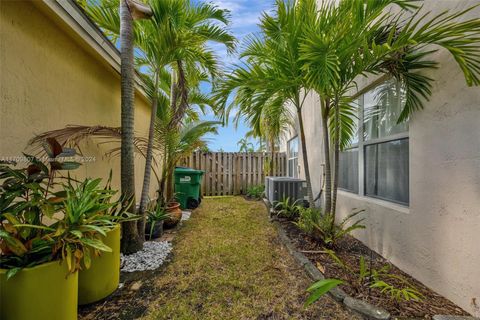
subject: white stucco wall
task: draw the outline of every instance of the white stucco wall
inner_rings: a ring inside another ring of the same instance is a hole
[[[383,201],[340,191],[338,207],[340,218],[350,213],[353,208],[365,208],[367,229],[354,233],[356,237],[403,270],[474,315],[480,316],[480,87],[466,87],[463,75],[448,53],[441,51],[434,56],[440,63],[440,69],[430,74],[436,79],[431,100],[425,104],[425,110],[415,113],[410,123],[410,206],[406,207]],[[314,194],[319,192],[322,177],[323,149],[321,135],[322,131],[318,98],[313,95],[308,97],[303,116],[305,123],[308,155]],[[426,0],[423,7],[437,13],[448,8],[463,9],[471,5],[480,4],[480,0]],[[480,14],[480,7],[467,16],[477,18]],[[370,81],[360,81],[360,89]],[[299,163],[303,175],[302,161],[299,157]]]

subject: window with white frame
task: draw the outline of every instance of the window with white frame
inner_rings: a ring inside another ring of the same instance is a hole
[[[288,158],[288,175],[289,177],[298,178],[298,150],[299,146],[298,135],[287,142]]]
[[[405,104],[405,90],[396,80],[389,80],[363,95],[358,101],[359,109],[358,133],[353,140],[350,147],[341,153],[339,159],[339,187],[347,191],[366,196],[373,197],[406,205],[409,205],[409,145],[408,122],[396,123]]]

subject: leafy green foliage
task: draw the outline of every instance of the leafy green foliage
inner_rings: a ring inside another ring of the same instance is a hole
[[[237,143],[237,144],[239,147],[239,152],[254,152],[254,145],[250,142],[249,142],[247,138],[241,138]]]
[[[309,306],[320,299],[321,297],[327,293],[332,289],[343,283],[343,281],[336,279],[323,279],[311,285],[307,290],[310,294],[305,303],[305,307]]]
[[[359,264],[357,281],[350,285],[361,287],[366,285],[372,288],[379,289],[381,293],[388,295],[399,302],[404,301],[409,301],[411,300],[420,301],[425,297],[411,283],[404,278],[390,272],[390,265],[386,265],[379,269],[370,269],[367,265],[364,257],[362,255],[359,259]],[[357,271],[350,267],[341,260],[333,250],[326,249],[325,251],[336,264],[350,273],[357,273]],[[393,278],[402,284],[400,285],[396,285],[392,283]]]
[[[155,224],[159,222],[163,221],[169,218],[170,216],[169,214],[164,207],[157,202],[155,202],[154,210],[148,211],[147,212],[147,220],[150,225],[149,235],[149,239],[153,239],[152,238],[154,232]]]
[[[58,170],[65,170],[79,166],[71,161],[60,162],[59,158],[69,157],[75,154],[71,149],[63,149],[59,144],[50,141],[45,148],[50,157],[48,161],[50,168],[34,157],[29,157],[31,162],[27,168],[17,169],[13,164],[0,164],[0,247],[1,251],[0,262],[3,268],[9,269],[7,276],[11,277],[23,268],[30,267],[58,259],[65,260],[71,273],[81,269],[80,261],[84,260],[84,266],[88,268],[91,260],[91,255],[98,255],[102,251],[111,251],[100,239],[119,222],[133,217],[125,213],[120,201],[113,201],[112,198],[116,192],[111,190],[109,181],[104,188],[99,187],[101,180],[88,179],[81,183],[68,178],[55,178],[54,174]],[[54,186],[61,191],[52,192]]]
[[[266,138],[272,147],[278,138],[292,124],[293,112],[297,116],[301,114],[305,99],[310,90],[306,83],[300,60],[300,44],[303,38],[304,22],[315,16],[315,11],[304,7],[304,1],[276,1],[275,11],[263,14],[260,23],[261,30],[259,34],[248,36],[244,50],[240,54],[243,63],[237,65],[231,73],[225,75],[215,87],[215,97],[217,101],[217,112],[225,122],[229,121],[231,110],[239,110],[233,119],[238,123],[243,118],[251,127],[255,134]],[[306,178],[309,197],[313,206],[310,177],[307,173]],[[304,136],[303,123],[300,123],[299,133],[300,137]],[[307,149],[301,155],[307,160]],[[308,172],[308,161],[303,161]]]
[[[363,212],[363,210],[357,211],[347,216],[338,224],[335,223],[334,216],[331,214],[323,214],[319,209],[311,208],[299,208],[299,217],[297,222],[295,223],[300,229],[316,238],[320,239],[329,247],[335,247],[338,241],[355,230],[361,229],[365,229],[365,226],[360,223],[365,219],[360,219],[353,222],[351,220],[359,214]]]
[[[417,290],[411,287],[407,287],[399,288],[385,282],[381,280],[374,280],[370,287],[373,288],[379,288],[382,293],[390,295],[392,299],[399,301],[408,301],[412,300],[417,301],[421,301],[423,298],[422,294]]]
[[[111,248],[105,245],[102,240],[102,236],[106,236],[107,232],[116,227],[118,223],[126,218],[132,218],[132,215],[124,213],[124,209],[130,206],[123,207],[121,201],[113,201],[113,197],[117,192],[107,188],[100,187],[101,179],[87,179],[82,182],[76,182],[72,183],[70,180],[64,185],[65,197],[62,210],[63,216],[55,223],[51,227],[55,229],[53,237],[58,240],[53,249],[53,255],[66,260],[70,273],[82,269],[81,261],[88,270],[90,266],[91,257],[100,255],[101,252],[111,252]]]
[[[315,231],[319,227],[317,227],[319,222],[322,218],[322,213],[320,209],[312,208],[299,208],[298,212],[299,216],[298,217],[298,221],[294,222],[297,227],[306,233],[313,236]]]
[[[55,213],[59,212],[63,206],[63,192],[52,192],[57,171],[77,168],[79,164],[72,161],[64,161],[76,154],[75,150],[62,147],[54,138],[44,140],[43,147],[48,157],[45,164],[32,155],[23,154],[30,162],[27,168],[17,169],[15,163],[0,163],[0,263],[3,268],[9,269],[7,277],[11,277],[23,267],[30,267],[53,260],[52,250],[55,240],[49,235],[56,230],[44,222],[48,219],[52,219]]]
[[[275,203],[274,208],[276,215],[279,217],[285,218],[293,220],[298,218],[300,210],[304,207],[300,204],[304,201],[303,200],[299,200],[293,201],[288,197],[283,200],[284,201],[279,201]]]
[[[252,199],[256,199],[257,200],[261,199],[263,195],[265,190],[265,186],[263,185],[259,185],[255,186],[247,187],[246,196]]]

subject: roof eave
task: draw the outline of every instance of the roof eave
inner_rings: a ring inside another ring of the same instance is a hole
[[[119,74],[121,74],[121,63],[120,52],[115,46],[91,20],[73,0],[43,0],[43,4],[73,30],[79,37],[85,41],[88,46],[92,49],[108,64]],[[145,84],[137,73],[135,76],[135,83],[136,91],[140,94],[148,101],[150,101],[145,91]]]

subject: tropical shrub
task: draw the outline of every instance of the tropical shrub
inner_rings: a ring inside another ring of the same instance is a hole
[[[256,186],[252,186],[247,188],[246,192],[246,196],[249,198],[258,200],[262,198],[265,188],[265,186],[263,185],[258,185]]]
[[[275,210],[277,216],[280,217],[289,219],[293,220],[298,218],[300,210],[304,208],[301,206],[302,200],[299,200],[293,201],[288,197],[282,201],[276,202],[274,206],[274,210]]]
[[[55,171],[75,168],[80,165],[73,162],[59,162],[60,155],[74,155],[74,151],[70,149],[65,153],[57,142],[50,141],[45,148],[50,157],[48,161],[49,167],[33,156],[26,156],[31,161],[27,168],[17,169],[14,163],[0,163],[0,266],[9,270],[6,277],[10,278],[23,268],[30,267],[58,259],[65,260],[71,273],[82,268],[80,262],[89,267],[92,254],[99,255],[101,251],[111,251],[99,238],[113,228],[119,220],[134,218],[125,214],[119,201],[113,201],[113,197],[116,192],[111,190],[109,182],[103,189],[99,187],[100,179],[77,182],[69,178],[55,178]]]
[[[111,249],[102,242],[101,236],[106,236],[107,232],[111,230],[121,221],[126,221],[125,216],[124,207],[120,201],[113,201],[112,198],[117,192],[109,188],[109,184],[104,188],[100,187],[101,179],[87,179],[82,182],[75,182],[73,183],[69,180],[64,186],[65,197],[63,200],[63,207],[61,211],[63,217],[49,227],[54,233],[52,237],[56,240],[53,250],[53,256],[65,260],[71,273],[82,269],[81,262],[88,270],[92,256],[99,256],[101,252],[111,252]],[[136,218],[131,216],[133,220]]]
[[[155,204],[154,210],[148,211],[147,212],[147,226],[149,226],[148,233],[148,239],[152,239],[156,224],[169,218],[169,214],[168,213],[164,207],[158,203]]]
[[[55,139],[47,139],[42,146],[48,156],[47,166],[34,156],[23,154],[29,162],[28,168],[16,169],[16,162],[0,162],[0,266],[9,270],[7,274],[8,279],[22,268],[35,266],[53,259],[52,252],[55,241],[50,235],[52,231],[45,223],[46,219],[51,219],[63,206],[61,193],[53,192],[54,180],[57,171],[74,169],[78,167],[78,163],[61,161],[61,159],[75,155],[75,150],[62,148]]]
[[[318,239],[322,240],[327,247],[335,247],[338,241],[355,230],[360,229],[365,229],[365,226],[360,223],[365,219],[357,220],[351,223],[351,220],[364,211],[362,210],[354,212],[343,219],[339,224],[335,224],[335,218],[333,214],[322,214],[321,209],[311,208],[303,208],[299,207],[299,216],[298,220],[295,224],[303,231]]]

